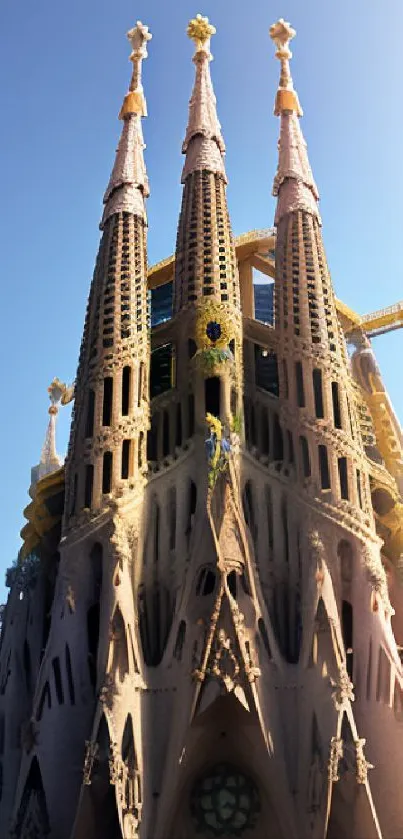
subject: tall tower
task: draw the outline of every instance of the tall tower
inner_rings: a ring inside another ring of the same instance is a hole
[[[239,275],[227,204],[224,147],[210,74],[212,25],[199,14],[187,27],[194,44],[195,77],[184,144],[183,192],[175,257],[162,263],[167,287],[159,302],[168,303],[168,277],[173,287],[173,316],[149,328],[148,314],[145,199],[148,193],[141,119],[147,113],[140,75],[150,33],[140,22],[128,34],[134,73],[120,113],[123,129],[105,198],[101,242],[90,293],[75,389],[75,407],[66,467],[62,469],[54,448],[55,404],[24,534],[29,563],[20,567],[9,600],[0,644],[0,826],[15,839],[212,839],[394,839],[403,835],[403,806],[397,791],[402,770],[403,672],[394,631],[403,642],[402,551],[402,433],[383,385],[372,350],[360,334],[351,364],[339,321],[322,239],[317,191],[300,125],[301,109],[290,71],[292,27],[281,19],[269,29],[281,68],[274,113],[281,119],[277,171],[274,181],[276,235],[262,237],[275,248],[275,324],[255,318],[252,264],[245,259]],[[56,405],[63,390],[55,379],[51,394]],[[393,625],[389,590],[398,613]]]

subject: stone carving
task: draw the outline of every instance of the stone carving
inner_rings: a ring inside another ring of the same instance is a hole
[[[349,701],[350,702],[355,700],[354,694],[353,685],[347,672],[344,662],[339,666],[338,676],[336,680],[331,679],[331,683],[334,689],[332,695],[334,702],[337,711],[341,711]]]
[[[374,768],[374,766],[366,760],[364,753],[364,747],[366,743],[366,738],[360,738],[355,741],[356,755],[356,779],[358,784],[364,784],[367,782],[367,778],[368,770]]]
[[[211,674],[221,681],[228,692],[232,691],[238,682],[238,678],[240,673],[240,665],[237,657],[232,648],[231,640],[226,634],[225,630],[219,629],[217,635],[216,641],[213,648],[211,663],[209,669]]]
[[[328,773],[329,781],[332,783],[339,781],[339,765],[340,761],[343,757],[343,741],[341,738],[333,737],[332,736],[330,746],[330,753],[328,767]]]
[[[95,762],[98,757],[99,753],[99,746],[97,742],[90,740],[92,741],[86,741],[85,746],[86,748],[85,753],[83,773],[83,783],[86,785],[91,785],[91,780],[93,768]]]
[[[105,675],[104,681],[99,693],[99,698],[102,704],[111,709],[114,701],[117,690],[116,684],[112,675],[109,673]]]

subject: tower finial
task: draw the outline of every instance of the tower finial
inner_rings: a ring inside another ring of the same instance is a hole
[[[125,98],[119,117],[121,120],[127,115],[133,113],[142,116],[147,116],[147,108],[141,80],[142,62],[148,55],[147,50],[147,43],[152,37],[147,26],[140,21],[137,21],[136,26],[127,32],[127,36],[132,47],[132,51],[129,59],[133,65],[133,71],[128,93]]]
[[[190,39],[194,41],[196,48],[196,54],[202,51],[206,52],[211,59],[210,48],[210,37],[216,33],[215,27],[209,22],[208,17],[204,17],[200,14],[196,14],[198,15],[190,21],[187,28],[187,34]]]
[[[289,61],[293,56],[289,47],[289,43],[295,37],[296,32],[289,23],[280,18],[277,22],[272,25],[269,30],[269,34],[277,48],[275,55],[280,60],[281,64],[279,87],[277,92],[274,112],[277,117],[284,111],[295,111],[299,117],[303,114],[296,91],[294,89],[290,70]]]

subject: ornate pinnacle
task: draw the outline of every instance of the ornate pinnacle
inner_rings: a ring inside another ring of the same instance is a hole
[[[128,93],[125,98],[119,117],[121,119],[130,114],[136,114],[143,116],[147,116],[147,110],[141,81],[142,61],[148,56],[147,47],[147,42],[151,40],[152,36],[147,27],[141,21],[137,21],[136,26],[127,32],[127,36],[130,42],[132,50],[129,60],[133,63],[133,71]]]
[[[290,41],[295,37],[296,31],[292,28],[288,22],[286,22],[281,18],[269,28],[269,34],[274,42],[277,48],[276,56],[280,59],[284,57],[290,59],[292,56],[289,46]]]
[[[215,27],[209,23],[208,17],[204,17],[200,14],[197,14],[196,18],[192,19],[189,23],[187,29],[187,34],[190,39],[194,41],[196,48],[196,53],[203,51],[209,53],[210,41],[211,36],[216,33]]]
[[[289,47],[290,41],[295,37],[296,32],[289,24],[281,18],[269,28],[269,34],[278,49],[275,54],[281,63],[281,67],[279,88],[277,93],[274,114],[278,115],[285,111],[295,111],[300,117],[303,113],[299,103],[298,97],[294,89],[289,64],[289,59],[293,56]]]

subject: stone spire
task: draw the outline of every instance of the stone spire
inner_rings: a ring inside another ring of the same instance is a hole
[[[75,402],[66,473],[66,524],[70,527],[75,517],[85,511],[86,517],[108,505],[111,499],[132,491],[146,460],[145,440],[148,423],[148,380],[149,354],[147,302],[147,224],[145,200],[149,192],[143,153],[144,146],[141,121],[147,110],[141,79],[142,61],[147,55],[147,43],[151,37],[147,27],[139,22],[127,34],[132,50],[130,57],[133,67],[131,81],[119,115],[124,123],[114,165],[104,199],[105,206],[101,224],[102,236],[90,292],[75,388]]]
[[[216,31],[207,18],[197,15],[188,25],[187,34],[194,41],[196,49],[193,58],[196,70],[194,85],[189,105],[189,118],[182,150],[186,157],[182,175],[184,189],[178,229],[174,291],[174,307],[177,312],[187,304],[210,296],[239,305],[239,285],[237,277],[225,188],[227,181],[224,164],[225,146],[216,110],[216,101],[210,75],[210,64],[212,57],[210,50],[210,38]]]
[[[56,419],[59,409],[60,403],[67,388],[59,379],[55,378],[52,382],[48,389],[49,396],[51,404],[48,410],[49,416],[49,420],[39,464],[32,469],[31,479],[31,483],[34,484],[41,478],[59,469],[63,465],[63,461],[58,455],[56,449]]]
[[[207,17],[198,16],[189,22],[187,34],[194,41],[196,49],[193,59],[196,69],[195,83],[189,105],[189,116],[186,134],[182,149],[186,156],[186,160],[182,176],[183,183],[190,172],[200,169],[206,169],[210,171],[220,173],[226,180],[223,156],[225,152],[225,146],[216,109],[216,99],[211,80],[209,65],[213,57],[210,51],[210,38],[216,32],[215,27],[210,24]]]
[[[300,126],[299,117],[303,114],[292,80],[289,62],[292,54],[289,48],[289,43],[296,33],[290,24],[281,19],[270,27],[269,33],[277,48],[276,57],[280,60],[281,66],[279,86],[277,91],[274,111],[275,115],[281,117],[278,166],[273,186],[273,196],[279,196],[275,218],[276,226],[284,214],[300,209],[302,209],[316,216],[320,222],[317,204],[319,196],[308,159],[307,148]]]
[[[147,108],[142,85],[142,60],[147,57],[147,43],[152,37],[147,28],[139,20],[136,26],[127,33],[132,49],[130,60],[134,66],[128,92],[125,97],[119,116],[123,121],[123,127],[114,165],[108,186],[104,198],[105,207],[101,227],[102,229],[108,217],[119,211],[128,212],[145,217],[144,198],[149,195],[148,180],[144,160],[143,151],[145,147],[142,130],[141,118],[147,115]]]

